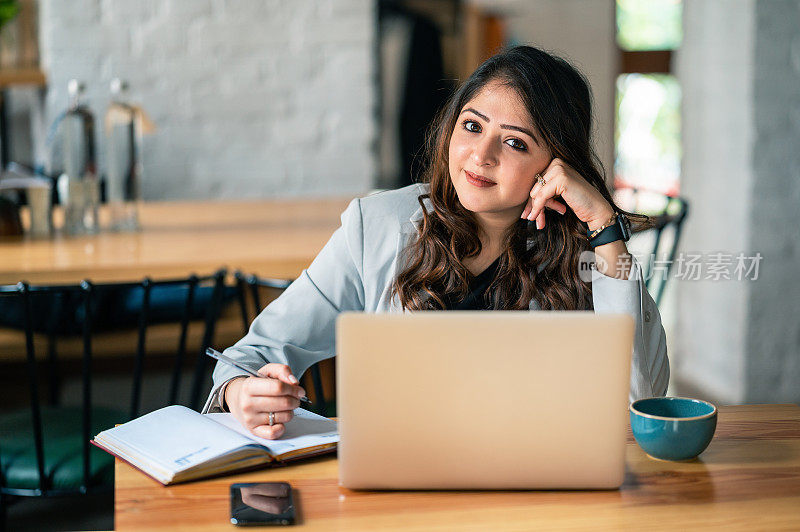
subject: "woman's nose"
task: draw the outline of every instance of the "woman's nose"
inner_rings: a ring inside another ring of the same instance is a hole
[[[496,155],[494,152],[494,147],[491,141],[488,137],[485,137],[477,142],[473,149],[472,158],[475,165],[482,166],[491,166],[496,164]]]

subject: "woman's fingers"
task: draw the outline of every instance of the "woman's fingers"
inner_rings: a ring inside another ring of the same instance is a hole
[[[532,207],[532,198],[529,198],[524,209],[522,213],[521,218],[528,218],[526,217],[530,214]]]
[[[541,229],[544,225],[544,209],[548,208],[561,214],[565,214],[567,210],[567,206],[563,203],[554,199],[557,194],[556,181],[559,177],[553,172],[549,171],[553,165],[552,161],[545,173],[546,184],[542,184],[542,181],[537,179],[531,190],[529,199],[522,213],[521,218],[526,219],[530,221],[537,220],[537,228]]]
[[[305,391],[301,386],[289,384],[278,379],[266,377],[252,377],[245,380],[245,390],[247,394],[254,396],[292,396],[300,398],[305,396]]]
[[[545,225],[545,214],[544,210],[541,210],[539,214],[537,215],[536,220],[536,225],[537,229],[543,229]]]
[[[293,410],[299,406],[299,400],[293,396],[250,396],[243,399],[242,412],[242,420],[244,425],[254,434],[260,437],[270,439],[279,438],[285,431],[284,425],[293,419]],[[270,427],[270,417],[272,417],[272,424]]]
[[[266,377],[270,377],[274,379],[277,379],[288,384],[298,384],[298,379],[293,375],[290,367],[284,364],[270,363],[261,367],[258,371],[259,375]]]
[[[545,204],[545,207],[555,211],[562,215],[566,213],[567,209],[565,205],[558,201],[553,199],[549,199]],[[532,213],[533,203],[532,199],[527,202],[527,203],[521,215],[521,218],[535,219],[537,217],[528,217]]]
[[[549,199],[545,204],[545,206],[557,212],[562,215],[566,213],[567,207],[562,203],[554,199]]]
[[[293,411],[273,411],[261,411],[246,416],[246,425],[252,433],[260,437],[270,439],[279,438],[285,431],[285,424],[289,422],[293,417]],[[270,425],[270,412],[272,413],[272,425]]]
[[[530,196],[521,216],[522,219],[526,219],[526,218],[530,220],[529,216],[533,208],[533,204],[534,200],[538,193],[541,188],[541,182],[537,179],[532,188],[530,192]]]
[[[549,207],[563,214],[566,210],[566,206],[554,199],[557,191],[555,182],[557,178],[553,178],[544,185],[540,187],[536,194],[532,196],[531,201],[532,208],[526,218],[530,221],[536,220],[543,212],[545,207]],[[539,224],[537,225],[540,229]]]
[[[541,184],[537,179],[537,181],[533,186],[530,192],[530,197],[533,198],[536,196],[541,188]]]
[[[254,396],[249,400],[245,406],[245,410],[252,415],[267,412],[278,412],[291,411],[300,406],[300,400],[293,396],[278,396],[274,397]]]
[[[276,439],[285,433],[285,426],[293,417],[293,410],[301,405],[299,398],[306,396],[305,390],[298,385],[288,366],[281,364],[267,364],[259,370],[260,377],[248,377],[237,381],[236,404],[232,406],[231,410],[239,421],[257,436],[268,439]],[[273,426],[269,425],[269,412],[273,413]],[[291,380],[296,382],[292,385]]]
[[[262,438],[269,439],[276,439],[283,435],[285,431],[285,425],[281,424],[276,424],[272,426],[266,425],[260,425],[255,427],[250,430],[255,435]]]
[[[260,412],[251,416],[248,420],[248,423],[252,426],[265,425],[269,425],[269,411],[265,412]],[[287,424],[293,417],[293,411],[274,411],[273,426],[277,424]]]

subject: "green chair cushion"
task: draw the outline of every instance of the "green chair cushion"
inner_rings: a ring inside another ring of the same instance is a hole
[[[47,478],[44,486],[48,489],[70,490],[79,488],[83,480],[82,441],[82,412],[80,407],[42,407],[42,417],[44,448],[44,471]],[[27,409],[0,415],[0,468],[5,479],[5,487],[19,489],[35,489],[39,487],[39,482],[31,410]],[[91,481],[93,486],[113,484],[113,456],[91,445],[90,458]],[[107,408],[95,408],[92,412],[92,437],[101,431],[127,421],[127,414]]]

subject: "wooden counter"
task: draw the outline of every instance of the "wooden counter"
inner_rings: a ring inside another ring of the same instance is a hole
[[[164,487],[120,461],[116,464],[115,526],[117,530],[234,530],[229,521],[228,487],[232,482],[288,481],[295,487],[301,528],[317,530],[493,530],[590,529],[676,530],[716,528],[728,530],[800,530],[800,408],[796,405],[721,406],[716,434],[708,449],[693,463],[662,462],[648,458],[628,434],[626,481],[619,491],[408,492],[356,492],[337,487],[337,459],[323,458],[283,467],[170,487]]]
[[[203,275],[224,267],[268,277],[293,279],[310,263],[340,224],[340,216],[351,198],[341,199],[257,201],[247,202],[169,202],[143,203],[141,210],[142,230],[136,233],[102,232],[96,235],[69,237],[58,235],[54,238],[41,240],[26,238],[0,240],[0,284],[13,284],[23,280],[36,284],[75,283],[85,279],[101,282],[135,281],[147,276],[158,278],[180,277],[195,273]]]

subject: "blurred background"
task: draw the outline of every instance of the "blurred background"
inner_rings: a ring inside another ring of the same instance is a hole
[[[95,115],[94,168],[102,184],[112,167],[108,111],[121,92],[111,90],[112,80],[121,80],[127,88],[123,98],[146,117],[148,126],[137,132],[137,202],[233,201],[342,199],[415,182],[427,125],[455,87],[482,61],[506,46],[531,43],[567,58],[587,75],[594,91],[596,147],[620,206],[655,216],[658,230],[635,236],[631,248],[646,268],[650,293],[657,296],[667,334],[672,373],[670,394],[710,399],[720,404],[800,402],[800,242],[794,217],[800,198],[800,0],[136,0],[0,0],[0,161],[6,170],[0,182],[0,193],[9,203],[28,204],[25,195],[2,181],[35,175],[52,181],[69,170],[61,123],[74,97]],[[18,384],[24,365],[6,349],[0,372]],[[77,528],[109,528],[107,506],[91,517]],[[13,252],[20,243],[0,236],[0,263]],[[235,340],[242,331],[222,328],[217,344]],[[69,96],[69,80],[81,82],[84,90]],[[2,281],[10,285],[23,279],[10,276]]]

